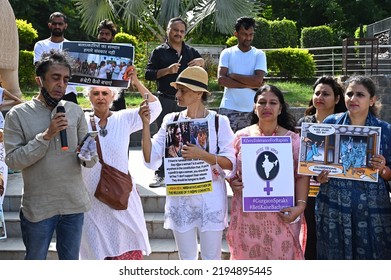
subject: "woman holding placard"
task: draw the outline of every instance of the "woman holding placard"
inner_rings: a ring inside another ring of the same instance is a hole
[[[309,177],[297,174],[297,170],[300,142],[300,137],[295,131],[295,118],[286,111],[288,106],[284,100],[283,95],[277,87],[270,85],[265,85],[256,92],[254,99],[254,108],[251,125],[237,132],[234,144],[237,158],[237,167],[235,176],[230,179],[230,185],[233,191],[230,225],[227,235],[227,241],[230,248],[231,259],[259,259],[282,260],[304,259],[303,249],[306,232],[306,227],[303,221],[303,213],[306,206],[309,183]],[[242,191],[245,187],[242,182],[242,164],[241,143],[240,138],[243,136],[290,136],[292,140],[292,146],[294,161],[294,168],[295,206],[282,209],[278,212],[243,212]]]
[[[316,80],[313,86],[313,96],[310,101],[307,109],[305,110],[304,117],[300,118],[297,124],[300,127],[303,122],[312,123],[322,123],[325,118],[329,115],[346,111],[342,86],[331,76],[322,76]],[[305,260],[311,260],[316,259],[316,233],[315,210],[315,197],[319,188],[319,183],[311,179],[310,184],[310,190],[307,203],[307,206],[305,210],[305,217],[307,225],[307,239],[305,253]]]
[[[374,168],[374,173],[379,170],[379,177],[378,182],[342,179],[329,177],[327,172],[323,172],[318,176],[318,180],[321,184],[319,192],[316,198],[316,205],[315,209],[317,233],[317,259],[359,259],[363,260],[376,259],[391,259],[391,205],[388,185],[387,181],[391,180],[391,147],[390,143],[391,131],[391,125],[377,117],[379,108],[376,102],[376,85],[370,78],[363,76],[352,76],[345,82],[346,86],[344,97],[348,112],[331,115],[325,119],[323,123],[381,127],[380,154],[370,155],[367,150],[366,156],[368,164]]]
[[[130,170],[132,178],[132,190],[129,196],[127,210],[115,210],[95,197],[95,193],[101,177],[102,165],[99,161],[93,168],[83,168],[82,175],[90,197],[92,208],[85,214],[80,251],[80,258],[84,260],[142,260],[144,255],[149,255],[151,251],[142,203],[134,178],[134,173]],[[87,90],[93,113],[86,112],[85,115],[89,130],[98,130],[97,143],[101,149],[100,156],[103,162],[126,174],[129,170],[129,136],[142,128],[142,123],[138,115],[139,108],[131,108],[118,111],[109,111],[120,89],[112,87],[98,86],[91,86]],[[155,120],[161,111],[161,105],[158,100],[138,79],[136,69],[130,75],[133,84],[142,97],[147,98],[144,102],[148,102],[148,114],[151,121]],[[130,165],[141,164],[132,160]]]
[[[224,170],[233,170],[235,159],[233,144],[234,136],[227,117],[220,115],[216,116],[216,112],[206,109],[207,98],[211,93],[207,90],[208,80],[208,74],[202,67],[194,66],[185,69],[171,85],[177,89],[176,96],[178,106],[187,108],[183,111],[171,113],[165,116],[161,127],[151,140],[149,120],[146,115],[148,108],[141,107],[140,115],[143,120],[142,146],[145,163],[150,169],[156,169],[160,166],[165,150],[167,131],[170,125],[176,121],[182,122],[197,119],[207,122],[209,129],[209,152],[189,142],[184,144],[181,151],[181,156],[187,161],[182,164],[192,164],[193,160],[198,164],[205,164],[210,165],[212,176],[212,191],[187,195],[168,195],[166,198],[164,227],[173,231],[179,254],[181,260],[198,260],[198,235],[200,240],[201,258],[205,260],[221,260],[223,231],[228,225],[227,189],[226,191]],[[196,167],[191,170],[181,169],[176,166],[175,173],[180,175],[179,171],[186,176],[201,171]],[[195,184],[188,183],[186,184],[178,184],[174,188],[191,187]],[[178,159],[178,165],[182,159]]]

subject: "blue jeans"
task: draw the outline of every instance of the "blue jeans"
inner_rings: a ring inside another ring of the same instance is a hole
[[[25,260],[45,260],[47,256],[49,246],[53,236],[54,231],[56,231],[56,247],[59,260],[78,260],[81,240],[82,228],[84,220],[84,213],[64,215],[57,215],[39,222],[34,223],[27,220],[21,210],[20,212],[21,228],[23,240],[26,250]]]

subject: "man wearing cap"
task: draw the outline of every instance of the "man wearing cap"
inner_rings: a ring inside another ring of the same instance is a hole
[[[146,80],[155,80],[157,83],[157,89],[160,101],[163,109],[156,121],[157,126],[160,127],[165,115],[172,112],[177,112],[183,109],[177,105],[175,98],[176,89],[170,86],[170,82],[175,82],[178,76],[183,70],[189,66],[204,66],[204,61],[199,52],[190,46],[184,43],[184,38],[186,34],[187,26],[186,22],[182,19],[178,17],[170,19],[167,28],[167,41],[155,48],[152,52],[147,65],[145,76]],[[155,176],[154,181],[148,186],[153,187],[157,187],[164,186],[164,166],[162,165],[155,172]]]
[[[251,46],[254,37],[255,29],[255,19],[248,17],[241,17],[236,21],[234,34],[238,40],[238,45],[222,50],[219,60],[218,75],[218,84],[224,86],[224,94],[220,106],[219,113],[228,116],[230,121],[231,127],[234,132],[249,125],[251,120],[251,115],[253,110],[254,98],[256,90],[262,85],[264,76],[267,72],[266,56],[264,52]]]

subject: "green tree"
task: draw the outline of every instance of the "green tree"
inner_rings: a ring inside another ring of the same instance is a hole
[[[100,20],[105,18],[109,18],[114,21],[121,19],[125,27],[129,29],[136,27],[147,29],[154,37],[160,41],[164,41],[165,37],[165,28],[170,18],[180,16],[188,22],[188,34],[202,23],[205,18],[211,19],[217,31],[224,34],[231,34],[233,29],[233,24],[238,17],[246,15],[255,17],[260,8],[257,2],[249,0],[216,0],[212,1],[198,0],[134,0],[130,1],[116,0],[73,0],[76,4],[78,10],[82,16],[82,21],[81,25],[88,35],[93,33]]]

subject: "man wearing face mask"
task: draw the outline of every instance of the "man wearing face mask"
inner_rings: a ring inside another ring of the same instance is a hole
[[[49,38],[36,42],[34,49],[34,65],[39,61],[43,54],[43,53],[48,52],[52,49],[57,50],[61,50],[64,41],[69,41],[63,36],[68,26],[67,17],[63,13],[59,12],[55,12],[50,15],[48,25],[51,34]],[[77,97],[77,93],[76,86],[68,86],[65,94],[62,99],[73,102],[78,104]]]
[[[43,55],[36,65],[36,80],[40,90],[39,94],[30,101],[14,106],[6,116],[4,131],[4,140],[6,152],[6,164],[11,168],[22,170],[24,186],[20,216],[23,241],[26,247],[25,259],[45,260],[49,246],[54,232],[56,232],[56,246],[59,260],[78,259],[84,215],[91,207],[89,197],[81,176],[81,166],[92,167],[97,161],[96,155],[87,160],[77,155],[76,150],[89,129],[82,109],[74,103],[61,100],[65,92],[71,73],[71,68],[68,56],[63,52],[53,50]],[[60,135],[60,131],[66,131],[68,150],[63,150]],[[65,113],[58,112],[59,105],[65,107]]]

